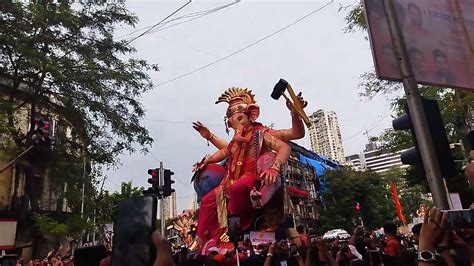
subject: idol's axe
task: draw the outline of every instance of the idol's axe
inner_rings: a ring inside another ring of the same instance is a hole
[[[298,98],[294,92],[291,86],[286,80],[282,79],[281,78],[275,86],[271,95],[273,99],[277,100],[282,96],[288,101],[289,101],[297,113],[303,120],[307,127],[310,128],[312,125],[301,104]],[[285,93],[285,90],[288,90],[288,92],[292,100],[291,101]]]

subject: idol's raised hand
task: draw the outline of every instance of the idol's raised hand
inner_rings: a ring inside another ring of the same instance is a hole
[[[304,108],[308,105],[308,102],[304,100],[303,96],[301,91],[300,93],[298,93],[297,97],[301,107]],[[295,110],[293,105],[291,101],[287,100],[286,103],[287,108],[293,113],[296,113],[296,110]]]
[[[208,128],[203,124],[199,121],[195,121],[197,122],[193,122],[193,127],[203,138],[208,139],[212,136],[212,134]]]

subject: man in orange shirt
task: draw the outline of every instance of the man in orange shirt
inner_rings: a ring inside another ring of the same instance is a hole
[[[386,223],[383,227],[386,238],[385,237],[384,260],[384,265],[398,265],[399,259],[401,257],[402,253],[402,246],[400,242],[396,237],[397,230],[397,226],[395,224],[391,223]]]

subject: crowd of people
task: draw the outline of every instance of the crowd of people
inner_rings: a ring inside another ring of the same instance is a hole
[[[174,251],[168,241],[155,232],[153,240],[157,250],[157,254],[154,266],[220,266],[237,265],[237,260],[241,266],[299,266],[374,265],[417,265],[421,266],[430,265],[474,265],[474,228],[464,228],[457,230],[447,229],[447,213],[433,207],[425,217],[423,222],[414,226],[409,234],[401,235],[397,234],[397,226],[392,223],[388,223],[383,226],[384,235],[378,235],[359,226],[353,232],[350,238],[326,240],[310,231],[306,233],[302,228],[295,229],[291,228],[287,231],[287,238],[267,244],[261,244],[255,247],[248,239],[240,242],[237,249],[225,249],[213,247],[197,252],[189,252],[185,247]],[[101,266],[107,266],[110,261],[110,257],[102,261]]]
[[[38,259],[30,260],[28,264],[28,266],[74,266],[73,262],[74,258],[69,255],[64,256],[48,257],[42,259]],[[24,265],[21,262],[17,265]]]

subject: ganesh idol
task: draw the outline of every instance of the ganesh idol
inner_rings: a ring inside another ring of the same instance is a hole
[[[196,166],[198,170],[226,160],[226,167],[219,167],[224,173],[222,180],[209,192],[202,197],[199,211],[197,235],[204,243],[210,240],[217,240],[227,233],[227,214],[238,214],[240,217],[242,229],[249,229],[255,217],[255,208],[252,204],[250,194],[258,182],[264,185],[269,186],[277,182],[281,166],[287,162],[291,149],[285,142],[271,134],[269,129],[256,121],[260,113],[260,109],[256,102],[251,90],[233,87],[225,91],[215,103],[229,103],[226,113],[226,125],[235,132],[230,142],[213,154],[207,157]],[[265,154],[272,154],[266,157],[267,167],[258,166],[259,158]],[[270,157],[272,162],[267,163]]]

